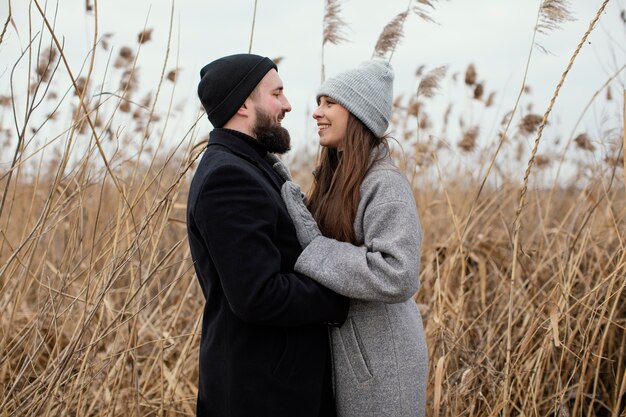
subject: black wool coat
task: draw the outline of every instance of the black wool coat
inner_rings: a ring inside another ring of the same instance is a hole
[[[334,404],[330,386],[328,324],[342,324],[348,314],[348,300],[292,269],[301,251],[293,225],[280,194],[281,179],[264,159],[266,152],[253,138],[230,129],[214,129],[210,135],[209,143],[191,183],[187,212],[188,236],[196,273],[206,301],[203,314],[200,354],[197,416],[241,417],[254,416],[317,417],[334,415]]]

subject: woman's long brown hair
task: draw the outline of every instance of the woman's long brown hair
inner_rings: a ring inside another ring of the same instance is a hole
[[[385,138],[378,138],[358,119],[350,113],[348,119],[345,137],[340,150],[323,147],[319,157],[319,163],[312,188],[308,198],[308,207],[318,224],[323,235],[341,241],[349,242],[358,245],[364,242],[357,242],[353,227],[359,200],[359,191],[364,178],[373,162],[370,158],[371,151],[379,145],[388,146]]]

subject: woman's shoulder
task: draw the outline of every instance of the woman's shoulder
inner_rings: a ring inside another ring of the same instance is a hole
[[[391,174],[389,175],[399,175],[404,177],[404,175],[393,160],[389,154],[385,154],[380,156],[374,160],[371,167],[366,176],[384,176],[388,170]]]
[[[393,201],[414,201],[412,190],[410,184],[405,175],[397,166],[388,154],[375,160],[372,166],[366,175],[361,186],[361,198],[374,199],[381,203]]]
[[[369,170],[364,178],[363,185],[368,184],[372,185],[376,183],[384,183],[388,185],[392,185],[396,183],[400,183],[403,185],[408,185],[408,181],[404,173],[401,171],[392,158],[387,148],[381,146],[373,150],[370,157],[372,162]]]

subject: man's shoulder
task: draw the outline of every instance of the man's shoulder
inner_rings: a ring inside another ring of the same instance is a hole
[[[212,204],[210,200],[214,200],[214,196],[219,195],[223,198],[227,196],[256,196],[261,192],[264,196],[268,191],[269,187],[262,175],[250,162],[231,153],[226,149],[207,149],[200,162],[191,182],[189,193],[189,208],[194,212],[198,202],[205,204]],[[207,200],[206,196],[211,196]]]
[[[210,174],[214,171],[222,169],[225,167],[232,167],[246,170],[250,169],[250,163],[227,147],[219,144],[209,144],[203,154],[197,167],[196,175],[204,176]]]
[[[245,159],[233,153],[227,148],[220,146],[209,146],[203,155],[199,163],[193,178],[193,182],[206,183],[208,180],[213,182],[216,180],[225,179],[234,175],[248,177],[254,177],[256,171],[253,165]]]

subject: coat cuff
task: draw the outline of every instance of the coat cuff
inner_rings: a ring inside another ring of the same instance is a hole
[[[324,280],[322,276],[328,275],[326,272],[335,268],[327,264],[331,258],[335,241],[322,235],[317,235],[302,252],[298,258],[294,266],[294,270],[310,277],[315,277],[315,280],[324,285]],[[327,280],[333,280],[329,276]]]

